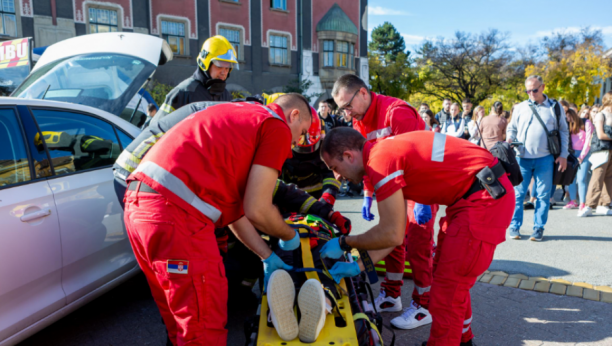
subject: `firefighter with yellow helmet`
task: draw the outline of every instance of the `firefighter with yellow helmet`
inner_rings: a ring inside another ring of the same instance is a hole
[[[156,116],[162,117],[180,108],[185,105],[195,102],[208,101],[232,101],[232,94],[226,89],[226,81],[229,77],[233,69],[238,69],[239,65],[236,52],[232,44],[224,36],[216,35],[206,40],[197,59],[198,67],[192,76],[182,82],[168,93],[165,100]]]

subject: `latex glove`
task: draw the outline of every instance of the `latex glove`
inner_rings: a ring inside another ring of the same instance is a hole
[[[329,219],[333,224],[337,226],[340,231],[343,235],[347,235],[351,233],[352,228],[350,219],[349,219],[340,214],[342,213],[335,211],[337,212],[333,212]]]
[[[430,221],[432,217],[432,213],[431,208],[429,205],[425,205],[417,203],[415,203],[414,210],[413,209],[415,219],[419,225],[423,225]]]
[[[370,221],[374,220],[374,216],[371,212],[372,201],[372,197],[365,196],[364,199],[362,209],[362,216],[365,220]]]
[[[272,273],[273,272],[278,269],[291,270],[293,267],[284,263],[277,255],[273,252],[268,258],[262,261],[264,265],[264,293],[267,289],[267,286],[269,278]]]
[[[326,258],[336,259],[340,258],[344,253],[344,251],[340,248],[339,239],[340,238],[334,238],[329,241],[321,248],[320,253],[320,257],[323,258],[328,257]]]
[[[300,238],[299,233],[296,229],[296,234],[291,240],[285,241],[281,239],[279,242],[279,246],[282,250],[287,251],[292,251],[296,249],[300,246]]]
[[[327,203],[333,207],[335,203],[336,199],[332,194],[326,192],[325,194],[324,192],[319,200],[321,202]]]
[[[339,284],[341,280],[346,277],[351,277],[359,275],[361,271],[357,262],[350,262],[352,263],[344,262],[337,262],[329,271],[333,278]]]

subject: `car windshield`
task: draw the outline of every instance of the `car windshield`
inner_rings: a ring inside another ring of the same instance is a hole
[[[120,116],[130,101],[155,70],[155,65],[141,59],[131,56],[109,53],[97,53],[74,56],[52,62],[32,72],[28,77],[15,91],[12,96],[21,98],[53,100],[81,104],[97,108],[111,113]]]

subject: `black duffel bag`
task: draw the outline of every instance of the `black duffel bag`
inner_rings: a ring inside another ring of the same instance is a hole
[[[523,178],[515,153],[510,144],[506,142],[498,141],[490,150],[493,156],[497,158],[502,165],[504,169],[509,175],[508,177],[513,186],[516,186],[522,183]]]
[[[562,172],[559,169],[559,164],[555,163],[554,167],[553,182],[554,185],[561,185],[568,186],[572,184],[577,174],[578,169],[580,165],[577,158],[572,154],[570,153],[567,158],[567,163],[566,170]]]

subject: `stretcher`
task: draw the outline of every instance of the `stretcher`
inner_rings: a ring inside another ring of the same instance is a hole
[[[385,346],[381,334],[383,326],[383,320],[373,304],[374,298],[369,284],[364,273],[356,277],[343,279],[339,285],[334,282],[327,270],[338,260],[320,259],[319,254],[320,248],[329,240],[336,236],[336,231],[330,223],[318,217],[311,215],[292,214],[285,221],[300,231],[300,247],[292,252],[286,252],[279,249],[272,249],[288,264],[293,265],[295,269],[290,273],[296,285],[297,294],[302,283],[309,279],[314,278],[321,282],[335,297],[332,313],[327,316],[324,327],[315,342],[306,345],[376,346]],[[285,341],[281,339],[268,318],[267,296],[263,294],[257,313],[245,323],[246,346],[288,346],[305,345],[297,338],[291,341]],[[392,330],[393,335],[391,341],[388,345],[393,346],[395,342],[395,336]],[[346,261],[354,260],[353,255],[347,254]],[[300,319],[299,310],[295,308],[296,318]],[[292,264],[291,258],[295,259]]]

